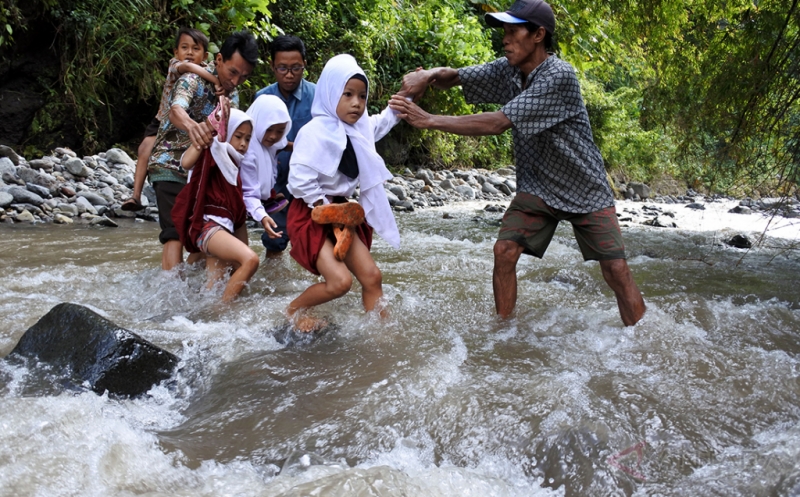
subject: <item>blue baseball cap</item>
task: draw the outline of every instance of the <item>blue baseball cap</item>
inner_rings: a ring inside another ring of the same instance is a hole
[[[506,12],[490,13],[486,14],[485,19],[487,24],[492,27],[502,27],[503,24],[518,24],[530,22],[538,26],[544,27],[548,33],[553,34],[555,29],[555,19],[552,9],[549,4],[541,0],[516,0]]]

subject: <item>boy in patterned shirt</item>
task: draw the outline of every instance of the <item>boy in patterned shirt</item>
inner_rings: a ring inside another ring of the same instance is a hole
[[[160,124],[169,114],[169,101],[175,84],[183,73],[194,73],[215,86],[218,94],[222,93],[217,76],[209,72],[207,63],[209,39],[197,29],[181,27],[176,36],[173,52],[174,57],[169,61],[169,67],[163,89],[159,108],[157,114],[145,130],[145,136],[138,149],[138,155],[134,179],[133,195],[121,205],[121,209],[128,211],[137,211],[142,209],[141,194],[147,172],[148,159],[153,149]]]

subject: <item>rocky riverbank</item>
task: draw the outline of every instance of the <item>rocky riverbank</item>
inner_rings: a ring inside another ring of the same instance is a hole
[[[136,212],[123,211],[120,204],[131,195],[136,162],[122,150],[114,148],[99,154],[80,158],[70,149],[58,148],[50,155],[28,161],[7,146],[0,146],[0,223],[83,223],[106,226],[117,226],[116,218],[134,218],[138,221],[157,221],[154,190],[147,184],[142,197],[143,210]],[[385,185],[389,201],[395,211],[401,212],[432,207],[439,207],[457,202],[474,201],[485,204],[484,209],[491,212],[503,212],[516,191],[515,171],[512,166],[490,171],[482,169],[433,171],[426,169],[404,170]],[[771,198],[734,200],[720,196],[704,196],[690,189],[683,195],[660,195],[641,183],[617,184],[621,197],[629,201],[619,203],[617,210],[622,225],[640,224],[660,228],[692,228],[681,220],[686,216],[676,216],[679,208],[695,211],[699,214],[710,205],[725,205],[728,213],[745,215],[763,213],[789,219],[800,218],[800,203],[797,198]]]

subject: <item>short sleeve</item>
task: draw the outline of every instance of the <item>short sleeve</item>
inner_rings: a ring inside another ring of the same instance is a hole
[[[573,117],[578,112],[579,108],[567,102],[567,98],[574,93],[580,98],[580,89],[574,74],[568,74],[564,70],[560,72],[537,75],[528,88],[504,105],[501,111],[511,122],[517,132],[528,137],[536,135],[559,124]]]
[[[508,63],[504,57],[491,62],[483,64],[461,68],[458,71],[460,82],[466,101],[471,104],[483,104],[487,103],[500,104],[506,104],[513,96],[510,85],[510,73]]]
[[[191,104],[198,89],[198,86],[202,80],[199,76],[191,73],[188,73],[181,76],[175,84],[170,102],[170,107],[177,105],[188,111]]]
[[[173,77],[176,81],[181,75],[178,71],[178,65],[182,62],[176,58],[172,58],[170,61],[168,71],[168,77]]]

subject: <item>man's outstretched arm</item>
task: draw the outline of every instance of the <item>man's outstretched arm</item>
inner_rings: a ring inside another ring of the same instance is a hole
[[[398,94],[392,97],[389,103],[390,108],[398,112],[398,116],[414,127],[422,129],[432,129],[460,135],[474,136],[499,135],[512,127],[512,123],[505,114],[499,111],[460,116],[446,116],[429,114],[413,103],[407,100]]]
[[[448,89],[460,85],[460,78],[457,69],[446,67],[439,67],[426,70],[419,68],[413,72],[406,74],[403,78],[403,84],[401,90],[397,93],[404,97],[412,97],[415,102],[423,95],[428,86],[433,86],[439,89]]]

